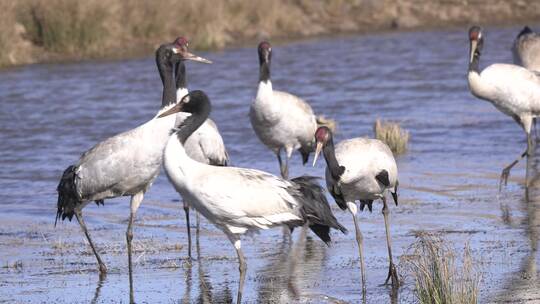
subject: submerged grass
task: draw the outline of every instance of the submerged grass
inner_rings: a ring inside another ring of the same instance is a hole
[[[412,275],[415,280],[415,294],[417,299],[420,304],[469,304],[478,303],[478,299],[480,279],[479,271],[474,264],[468,244],[464,247],[461,264],[456,263],[457,255],[451,244],[438,235],[424,232],[417,233],[417,241],[411,246],[412,254],[403,257],[406,267]]]
[[[6,262],[6,263],[3,267],[3,268],[8,269],[21,270],[23,268],[23,264],[22,261],[18,260],[17,261],[11,262]]]
[[[380,140],[387,144],[394,154],[397,155],[404,154],[407,150],[409,138],[409,132],[401,128],[399,124],[394,122],[382,121],[378,118],[374,124],[374,129],[375,137]]]

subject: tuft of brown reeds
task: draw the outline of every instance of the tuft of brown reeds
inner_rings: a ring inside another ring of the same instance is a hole
[[[45,50],[70,54],[76,52],[88,53],[91,48],[101,44],[101,39],[105,38],[104,29],[104,23],[107,13],[104,5],[90,1],[52,0],[47,1],[31,1],[20,7],[21,15],[19,19],[26,30],[26,37],[36,45],[43,47]]]
[[[415,280],[415,296],[420,304],[471,304],[478,303],[478,299],[480,279],[480,275],[478,270],[474,264],[468,244],[466,244],[463,253],[461,264],[456,263],[457,254],[451,245],[439,235],[420,231],[417,235],[417,241],[411,246],[412,254],[402,257],[407,269]]]
[[[409,132],[401,128],[401,126],[397,123],[388,121],[384,121],[377,119],[374,124],[374,129],[375,137],[385,143],[391,150],[395,155],[403,154],[407,151],[409,138]]]
[[[335,133],[337,129],[337,122],[334,120],[321,115],[316,117],[316,122],[318,127],[320,127],[324,126],[330,129],[332,133]]]

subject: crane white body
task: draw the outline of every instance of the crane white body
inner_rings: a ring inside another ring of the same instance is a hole
[[[317,123],[316,118],[310,105],[303,100],[289,93],[273,90],[271,80],[259,83],[257,94],[250,108],[250,118],[252,126],[256,134],[261,141],[265,145],[277,155],[282,148],[289,159],[294,151],[303,147],[309,151],[313,150],[313,135],[317,127]]]
[[[290,182],[277,178],[270,174],[257,170],[232,167],[222,167],[210,166],[196,161],[190,158],[181,144],[176,138],[171,138],[164,151],[164,167],[169,179],[179,193],[190,202],[191,206],[228,235],[242,234],[252,229],[267,229],[294,220],[302,221],[298,213],[299,205],[285,189],[291,186]]]
[[[382,198],[386,190],[390,189],[394,190],[397,182],[398,172],[396,162],[391,151],[386,144],[377,139],[361,138],[354,138],[341,141],[335,147],[335,154],[339,165],[344,166],[345,170],[339,181],[339,186],[346,202],[354,202],[358,200],[374,200]],[[384,185],[377,181],[376,176],[383,170],[387,170],[390,184]],[[328,188],[332,189],[336,183],[331,174],[328,168],[326,168],[326,179]]]
[[[479,73],[471,70],[468,75],[468,82],[471,93],[477,97],[490,102],[500,111],[509,116],[520,119],[518,121],[528,134],[531,128],[532,118],[540,115],[540,75],[525,68],[520,66],[509,64],[492,64],[484,69]]]
[[[517,164],[523,157],[531,155],[533,151],[533,145],[531,136],[532,120],[540,115],[540,77],[538,73],[517,65],[507,64],[493,64],[482,70],[479,69],[479,64],[480,56],[483,45],[483,37],[482,30],[479,26],[474,26],[469,29],[470,52],[469,56],[468,81],[470,91],[475,96],[491,103],[499,110],[503,113],[511,117],[522,127],[526,134],[527,140],[527,149],[511,163],[503,169],[500,180],[499,187],[499,192],[503,184],[506,185],[511,168]]]

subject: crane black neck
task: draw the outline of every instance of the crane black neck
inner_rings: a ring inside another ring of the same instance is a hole
[[[334,180],[339,180],[342,173],[342,168],[339,164],[336,157],[335,153],[335,149],[332,136],[330,137],[326,143],[323,149],[323,154],[327,164],[327,166]]]
[[[261,61],[260,65],[259,82],[266,82],[270,81],[270,62],[268,61]]]
[[[483,45],[483,40],[479,38],[474,46],[474,50],[473,49],[473,43],[471,40],[470,45],[470,52],[475,51],[474,52],[468,68],[469,72],[479,72],[479,62]]]
[[[176,64],[175,69],[175,74],[176,90],[187,87],[186,72],[185,64],[181,61]]]
[[[193,133],[205,122],[209,115],[211,110],[211,105],[210,101],[206,95],[200,91],[194,91],[189,94],[190,102],[184,106],[184,111],[192,114],[182,121],[176,129],[176,135],[183,145],[192,133]]]
[[[473,59],[469,64],[469,69],[468,67],[469,72],[478,72],[479,70],[479,60],[480,54],[475,52],[474,56],[473,54]]]
[[[171,54],[168,54],[166,48],[162,45],[156,52],[156,62],[160,76],[163,86],[162,100],[162,104],[161,108],[168,106],[176,102],[176,89],[173,77],[173,65],[170,58]]]

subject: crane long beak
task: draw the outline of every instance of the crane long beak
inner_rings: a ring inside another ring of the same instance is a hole
[[[199,62],[204,63],[210,64],[213,62],[189,52],[187,50],[185,51],[180,50],[182,49],[177,48],[173,48],[173,52],[176,54],[180,54],[184,60],[190,60]]]
[[[184,58],[187,60],[197,61],[198,62],[210,64],[213,62],[211,61],[206,59],[188,52],[185,52],[184,54]]]
[[[472,63],[473,62],[475,53],[477,48],[478,42],[477,40],[471,40],[470,45],[470,63]]]
[[[321,151],[323,146],[322,142],[317,142],[316,149],[313,162],[312,166],[314,167],[318,158],[319,155]]]
[[[158,118],[160,118],[171,115],[172,114],[177,113],[181,111],[183,111],[182,110],[184,103],[180,102],[168,110],[158,116]]]

